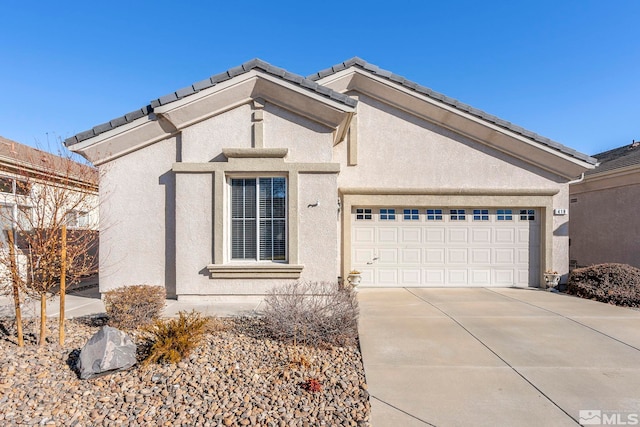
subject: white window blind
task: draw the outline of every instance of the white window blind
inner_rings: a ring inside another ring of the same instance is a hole
[[[231,220],[232,224],[231,237],[232,259],[246,259],[280,261],[286,260],[287,242],[286,238],[287,222],[286,178],[282,177],[267,177],[269,178],[231,179]]]

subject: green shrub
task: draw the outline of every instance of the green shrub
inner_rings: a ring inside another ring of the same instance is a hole
[[[266,328],[270,336],[278,340],[314,346],[327,345],[347,345],[355,342],[357,335],[358,306],[355,294],[351,289],[340,288],[337,284],[310,282],[306,283],[297,282],[274,288],[265,299],[264,319]]]
[[[617,305],[624,306],[636,307],[640,306],[640,269],[624,264],[606,263],[572,270],[567,283],[567,292],[577,296]]]
[[[187,357],[200,343],[208,329],[209,319],[201,317],[200,313],[192,310],[188,313],[181,311],[178,314],[180,317],[166,320],[158,319],[153,324],[143,329],[148,335],[144,338],[148,341],[149,354],[145,360],[145,364],[162,362],[169,363],[176,363]]]
[[[166,292],[164,287],[147,285],[135,285],[133,286],[125,286],[106,292],[104,300],[106,311],[109,318],[109,325],[115,328],[129,330],[150,324],[160,316],[165,304]]]

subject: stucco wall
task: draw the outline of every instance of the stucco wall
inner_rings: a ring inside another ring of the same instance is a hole
[[[553,209],[568,208],[568,186],[565,180],[536,166],[421,119],[359,93],[356,128],[351,130],[357,132],[357,166],[347,165],[349,142],[334,147],[334,158],[341,163],[341,172],[338,178],[339,188],[367,188],[424,190],[427,195],[430,189],[450,189],[453,196],[461,189],[503,190],[504,206],[523,206],[517,202],[525,198],[516,196],[527,190],[546,190],[558,191],[540,212],[551,224],[540,232],[542,240],[540,262],[541,269],[553,269],[566,275],[568,271],[568,215],[553,215]],[[405,196],[407,206],[419,197]],[[443,196],[438,198],[442,206],[446,206],[447,197]],[[510,190],[514,196],[509,198]],[[553,255],[547,259],[547,253]]]
[[[206,267],[214,262],[214,239],[228,239],[227,232],[214,235],[215,226],[213,220],[216,209],[227,209],[225,200],[214,200],[215,173],[175,173],[171,170],[174,162],[206,163],[215,162],[222,165],[228,160],[222,155],[223,148],[251,148],[254,144],[252,133],[252,107],[244,105],[191,126],[175,137],[155,143],[111,161],[101,167],[105,173],[100,189],[103,197],[101,247],[101,292],[124,285],[145,283],[165,286],[170,294],[186,299],[200,295],[259,295],[287,280],[266,278],[242,279],[212,279]],[[337,173],[311,173],[307,171],[290,180],[289,203],[296,203],[298,215],[288,220],[296,222],[298,233],[298,264],[303,264],[300,280],[336,281],[338,273],[337,190]],[[268,103],[264,110],[264,148],[289,148],[285,163],[319,163],[332,161],[332,133],[325,127]]]
[[[584,266],[608,262],[626,263],[640,268],[640,244],[638,238],[640,234],[640,223],[638,219],[637,205],[640,198],[640,184],[582,192],[584,185],[576,185],[572,190],[571,199],[577,200],[570,204],[571,216],[570,235],[571,239],[570,254],[570,259],[577,261],[578,266]]]
[[[172,162],[176,159],[176,138],[170,138],[124,156],[100,166],[101,177],[100,186],[100,292],[122,286],[139,284],[166,285],[168,294],[173,294],[175,290],[175,277],[172,254],[174,249],[172,212],[174,196],[173,174],[170,170]]]

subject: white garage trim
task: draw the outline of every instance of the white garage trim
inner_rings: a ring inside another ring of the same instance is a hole
[[[541,276],[547,268],[551,268],[553,259],[553,195],[558,193],[556,189],[528,190],[497,190],[500,194],[486,194],[485,190],[466,189],[462,195],[460,189],[449,189],[447,194],[441,194],[446,190],[439,190],[437,194],[418,194],[417,190],[387,189],[377,189],[381,194],[358,194],[366,192],[361,189],[340,189],[341,201],[341,276],[345,278],[353,267],[352,254],[352,211],[354,207],[415,207],[423,210],[431,207],[466,208],[473,207],[484,208],[529,207],[538,210],[540,233],[538,279],[540,286],[545,286]]]

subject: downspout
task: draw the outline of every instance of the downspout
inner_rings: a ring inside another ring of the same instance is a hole
[[[570,185],[582,182],[583,181],[585,177],[585,173],[583,172],[580,177],[580,178],[570,181],[566,184]]]

